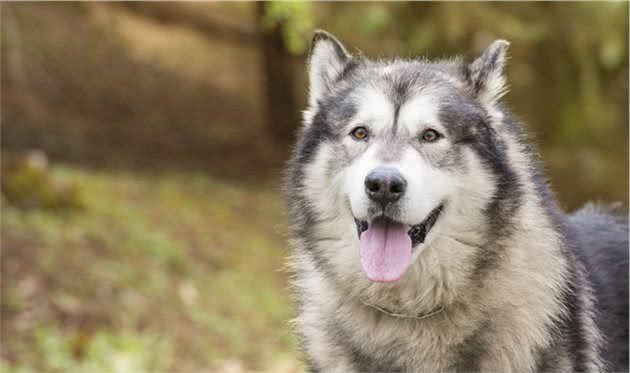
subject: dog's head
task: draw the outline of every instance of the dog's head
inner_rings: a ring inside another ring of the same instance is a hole
[[[410,264],[436,236],[454,229],[467,229],[485,219],[491,204],[497,197],[497,185],[505,177],[502,165],[503,150],[496,126],[503,119],[496,101],[505,93],[504,68],[508,43],[502,40],[493,42],[481,56],[468,65],[458,60],[433,63],[422,61],[372,61],[349,54],[339,41],[326,32],[319,31],[314,35],[310,58],[310,85],[309,108],[305,113],[305,126],[297,152],[297,161],[305,164],[301,190],[322,226],[313,228],[321,238],[356,243],[342,250],[357,250],[362,267],[370,280],[377,282],[393,282],[402,277]],[[339,252],[333,255],[351,255]]]

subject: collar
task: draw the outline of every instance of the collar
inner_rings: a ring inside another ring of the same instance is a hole
[[[362,299],[360,299],[363,304],[380,312],[392,317],[420,320],[426,319],[436,315],[440,313],[444,310],[444,306],[441,305],[427,313],[423,314],[412,315],[396,313],[372,303],[370,303]]]

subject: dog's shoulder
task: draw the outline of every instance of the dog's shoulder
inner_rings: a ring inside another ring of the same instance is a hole
[[[627,279],[628,251],[628,213],[618,205],[607,205],[590,203],[572,214],[568,215],[568,221],[571,235],[576,245],[576,254],[590,265],[605,266],[610,268],[624,266]]]
[[[603,355],[614,371],[628,370],[628,289],[629,285],[628,276],[629,253],[628,238],[628,213],[618,205],[589,204],[568,216],[570,231],[574,241],[575,254],[585,267],[593,287],[595,301],[595,312],[596,318],[605,340]]]

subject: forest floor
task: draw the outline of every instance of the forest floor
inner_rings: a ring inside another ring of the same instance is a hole
[[[250,371],[301,372],[289,324],[294,315],[287,288],[287,274],[283,267],[287,255],[282,201],[275,186],[219,180],[200,173],[141,174],[129,171],[96,170],[56,165],[49,170],[54,182],[74,184],[78,189],[81,208],[67,209],[39,208],[21,209],[2,199],[2,240],[2,367],[6,373],[29,372],[239,372]]]

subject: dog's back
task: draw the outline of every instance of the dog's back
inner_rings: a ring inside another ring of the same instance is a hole
[[[602,355],[609,364],[610,372],[628,371],[628,285],[628,218],[625,211],[604,208],[592,205],[587,206],[569,216],[570,235],[574,238],[575,252],[577,258],[584,266],[592,283],[595,297],[596,319],[605,340]]]

